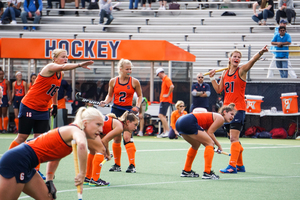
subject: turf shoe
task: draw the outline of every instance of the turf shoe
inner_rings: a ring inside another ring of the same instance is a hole
[[[85,177],[83,185],[89,185],[90,179],[86,177]]]
[[[134,165],[132,164],[131,163],[126,171],[126,173],[136,173],[136,170]]]
[[[121,172],[121,167],[119,165],[115,164],[109,169],[109,171],[114,172]]]
[[[219,179],[219,177],[220,176],[216,175],[212,170],[209,174],[205,172],[203,172],[202,180],[203,179]]]
[[[237,168],[230,165],[228,165],[227,168],[221,169],[220,170],[221,173],[229,173],[236,174],[237,172]]]
[[[41,176],[43,180],[46,180],[46,177],[39,171],[37,171],[40,176]]]
[[[192,170],[188,172],[184,170],[182,170],[182,172],[180,176],[183,177],[199,177],[199,174],[198,174]]]
[[[99,178],[97,181],[94,181],[93,178],[91,178],[89,184],[89,186],[93,187],[104,186],[109,186],[110,184],[110,183],[103,180]]]
[[[240,166],[237,165],[236,168],[237,168],[237,172],[246,172],[245,167],[244,165]]]

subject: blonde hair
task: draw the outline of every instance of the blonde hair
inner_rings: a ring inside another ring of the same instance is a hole
[[[233,50],[230,54],[229,58],[231,58],[234,53],[239,53],[241,56],[242,58],[242,54],[238,49],[234,49],[236,50]],[[228,66],[229,71],[231,66],[231,62],[229,59],[228,63],[227,68]]]
[[[183,101],[182,100],[178,100],[175,105],[176,106],[174,107],[178,109],[181,104],[185,105]]]
[[[132,62],[126,59],[124,59],[122,58],[118,63],[117,68],[118,66],[118,72],[120,76],[121,74],[121,70],[124,66],[125,65],[130,64],[131,66],[132,67],[133,67]]]
[[[52,60],[54,63],[54,58],[57,58],[58,57],[60,53],[65,52],[67,53],[68,52],[64,49],[54,49],[52,52]]]
[[[77,112],[75,118],[75,119],[73,123],[77,125],[82,129],[84,129],[83,120],[91,121],[97,117],[101,117],[103,121],[104,118],[102,113],[97,109],[93,107],[87,107],[89,108],[84,107],[80,107]]]
[[[224,114],[223,113],[224,111],[228,112],[232,111],[236,111],[235,108],[235,104],[234,103],[230,103],[230,104],[226,106],[223,106],[219,109],[219,113],[223,116]]]
[[[113,113],[110,113],[106,114],[106,116],[111,117],[115,119],[117,119],[116,115]]]
[[[128,119],[130,123],[131,122],[138,120],[139,121],[138,115],[137,117],[135,114],[128,112],[130,111],[125,111],[122,116],[118,118],[118,120],[124,123],[124,121],[125,123]]]

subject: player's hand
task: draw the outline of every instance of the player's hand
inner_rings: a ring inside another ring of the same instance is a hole
[[[78,173],[76,177],[74,178],[75,186],[82,185],[84,181],[85,175],[86,174]]]
[[[84,61],[86,62],[82,62],[80,65],[80,67],[85,68],[90,70],[90,68],[88,66],[93,64],[95,62],[93,61]]]
[[[99,106],[104,107],[105,107],[106,103],[103,101],[101,101],[99,105]]]
[[[50,194],[52,195],[53,199],[56,199],[56,193],[57,191],[54,185],[52,180],[50,180],[45,183],[47,187]]]
[[[140,109],[140,108],[136,106],[131,109],[131,110],[134,114],[138,114]]]
[[[268,52],[268,49],[266,44],[261,50],[263,53],[266,52]]]
[[[53,107],[51,111],[51,116],[53,116],[55,118],[57,114],[57,105],[53,105]]]

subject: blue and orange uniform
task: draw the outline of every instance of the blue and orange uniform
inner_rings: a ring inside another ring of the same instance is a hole
[[[15,83],[13,87],[14,87],[15,95],[14,93],[13,108],[15,109],[19,109],[22,98],[25,96],[25,89],[24,82],[23,79],[19,85],[18,85],[16,80]],[[17,130],[19,130],[19,124],[18,115],[17,117],[16,115],[14,120]]]
[[[99,179],[101,171],[102,166],[101,168],[100,164],[104,159],[104,155],[100,153],[93,154],[89,153],[88,155],[87,166],[87,171],[85,176],[89,179],[91,179],[91,178],[96,181]],[[113,118],[108,116],[106,116],[104,117],[104,121],[103,130],[101,134],[100,132],[101,138],[102,138],[106,136],[112,129],[113,131]],[[87,184],[87,182],[83,183],[86,184]]]
[[[176,130],[181,134],[186,134],[190,135],[193,134],[197,135],[198,134],[198,130],[203,131],[208,130],[210,126],[214,123],[213,114],[212,112],[206,112],[204,113],[193,113],[185,115],[179,118],[176,123]],[[213,146],[208,146],[208,144],[205,148],[204,153],[205,165],[204,172],[205,172],[209,174],[211,171],[212,162],[214,154],[214,151]],[[193,161],[197,154],[198,149],[197,151],[191,147],[190,147],[187,154],[187,157],[184,169],[187,173],[191,171]]]
[[[2,79],[4,80],[1,82],[0,81],[0,85],[3,89],[3,95],[2,102],[3,102],[0,106],[0,108],[4,107],[8,107],[9,106],[8,102],[7,89],[6,79]],[[3,118],[3,125],[4,129],[6,129],[8,125],[8,122],[9,120],[7,116]],[[0,116],[0,130],[1,132],[3,128],[2,127],[2,116]]]
[[[230,105],[228,104],[233,103],[235,104],[235,108],[237,112],[233,119],[230,123],[225,125],[228,131],[231,129],[235,129],[241,131],[242,128],[244,123],[245,118],[246,104],[244,96],[245,95],[246,81],[245,81],[239,76],[239,72],[240,68],[238,67],[236,71],[231,75],[229,75],[229,71],[230,70],[226,71],[223,82],[224,82],[224,90],[225,94],[224,99],[224,105]],[[243,166],[243,161],[242,156],[243,148],[240,142],[234,142],[232,143],[231,144],[231,155],[229,165],[230,165],[235,168],[237,167],[235,166]]]
[[[17,183],[25,183],[29,182],[36,172],[35,167],[40,163],[58,159],[62,158],[68,155],[72,152],[72,147],[67,145],[60,135],[59,128],[57,128],[45,133],[34,139],[17,146],[17,147],[11,149],[4,153],[0,161],[0,173],[3,177],[8,178],[16,177]]]

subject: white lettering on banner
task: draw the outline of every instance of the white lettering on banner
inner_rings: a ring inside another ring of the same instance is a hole
[[[252,108],[250,109],[255,109],[255,105],[256,101],[247,101],[247,109]]]
[[[289,99],[283,99],[285,108],[287,109],[291,109],[290,108],[292,102],[292,98],[287,98]]]
[[[68,55],[68,56],[72,56],[73,58],[90,59],[108,59],[106,58],[116,59],[117,57],[117,52],[118,48],[120,45],[121,41],[91,40],[75,40],[71,41],[67,40],[61,40],[57,41],[56,39],[50,40],[52,39],[46,39],[45,42],[45,57],[47,58],[51,58],[51,54],[54,49],[58,48],[62,48],[66,50]],[[110,52],[110,55],[108,55],[108,52]]]

